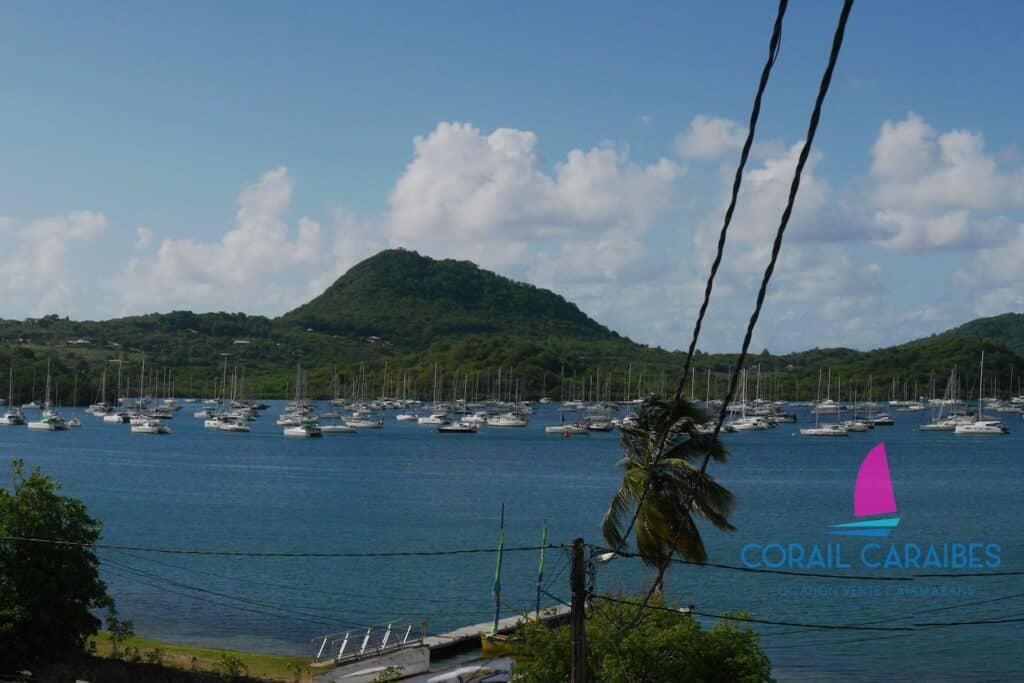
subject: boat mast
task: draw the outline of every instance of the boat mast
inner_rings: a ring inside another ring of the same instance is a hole
[[[984,350],[982,350],[979,374],[979,387],[978,408],[978,412],[976,418],[976,422],[980,422],[982,418],[982,397],[984,357]]]
[[[544,520],[542,528],[542,535],[540,553],[540,557],[538,573],[536,591],[536,619],[540,621],[540,602],[541,598],[544,569],[544,553],[547,542],[547,524]]]
[[[500,612],[500,597],[501,585],[500,580],[504,538],[504,503],[502,503],[501,508],[498,549],[493,593],[495,601],[495,613],[493,626],[491,631],[491,635],[497,634]]]

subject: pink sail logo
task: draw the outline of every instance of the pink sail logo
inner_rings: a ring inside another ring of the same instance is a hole
[[[881,537],[889,536],[894,528],[899,524],[900,518],[892,515],[897,512],[884,442],[880,442],[869,451],[862,462],[858,471],[854,492],[854,515],[858,521],[830,525],[828,533],[836,535],[848,535]]]

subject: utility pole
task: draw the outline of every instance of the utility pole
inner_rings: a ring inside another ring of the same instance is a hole
[[[571,683],[586,683],[586,645],[585,622],[586,585],[585,572],[584,545],[582,538],[577,538],[573,541],[570,579],[571,595],[571,610],[570,614],[571,630]]]

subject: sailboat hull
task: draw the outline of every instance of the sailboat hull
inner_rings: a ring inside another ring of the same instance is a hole
[[[481,633],[481,647],[483,656],[495,656],[511,654],[515,653],[519,647],[523,645],[523,640],[519,636],[511,635],[493,634]]]

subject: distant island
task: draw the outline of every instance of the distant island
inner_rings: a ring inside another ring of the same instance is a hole
[[[560,397],[564,380],[567,394],[588,394],[618,399],[659,392],[677,382],[684,354],[637,343],[590,318],[571,302],[551,291],[508,279],[466,261],[433,259],[405,249],[388,249],[358,263],[313,300],[277,318],[233,313],[194,313],[185,311],[125,317],[106,321],[74,321],[54,315],[17,321],[0,319],[0,367],[13,369],[13,392],[18,402],[41,398],[47,360],[52,363],[57,399],[70,404],[76,379],[78,403],[97,400],[105,367],[111,396],[118,368],[109,362],[121,360],[122,393],[145,357],[152,384],[178,396],[211,395],[227,361],[232,372],[244,373],[247,396],[283,397],[300,361],[309,373],[309,390],[313,396],[327,397],[340,386],[371,396],[403,391],[430,397],[436,372],[448,383],[456,370],[466,387],[473,380],[479,393],[492,385],[499,371],[525,398]],[[845,381],[854,380],[862,398],[871,379],[874,399],[941,391],[953,364],[968,377],[985,349],[986,393],[1017,394],[1024,363],[1024,314],[1010,313],[976,320],[929,337],[870,351],[835,348],[749,356],[749,364],[764,375],[762,396],[813,399],[818,368],[828,368]],[[696,361],[695,393],[720,393],[736,354],[700,352]],[[0,382],[0,399],[7,396],[6,376]]]

